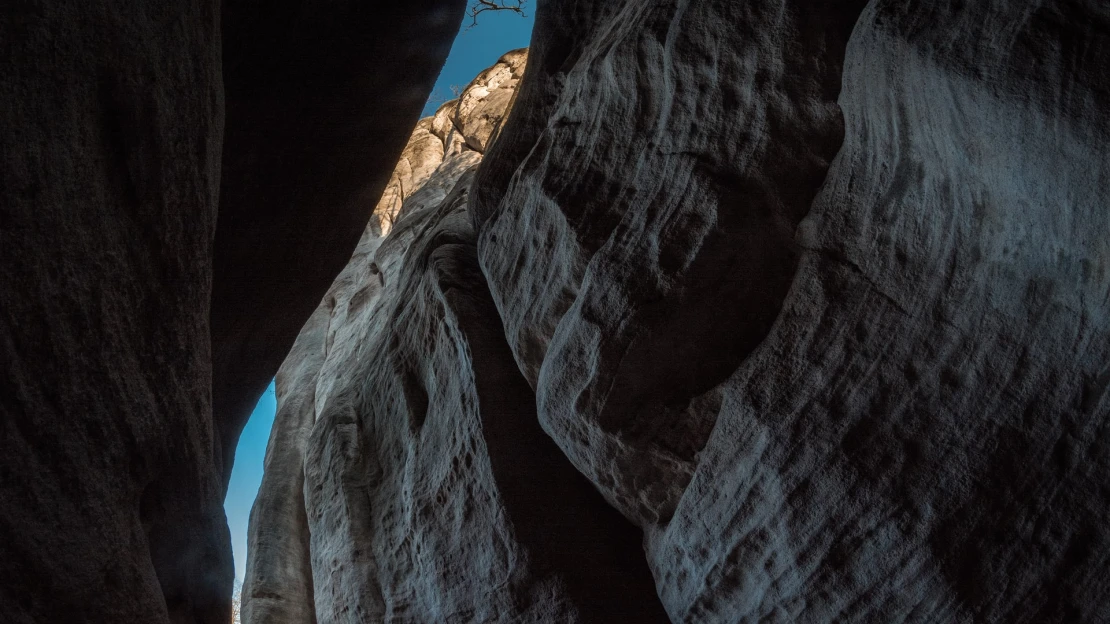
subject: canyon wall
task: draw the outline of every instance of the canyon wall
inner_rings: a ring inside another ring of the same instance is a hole
[[[483,150],[496,135],[524,69],[525,51],[514,51],[477,77],[460,95],[417,126],[357,250],[302,333],[276,378],[279,407],[267,455],[265,476],[251,518],[243,612],[245,622],[384,621],[436,622],[441,621],[667,621],[654,592],[637,534],[572,467],[538,425],[533,392],[516,367],[479,266],[466,200]]]
[[[517,80],[512,53],[471,84],[461,101],[512,101],[512,115],[490,114],[491,140],[472,139],[467,125],[479,119],[454,102],[419,124],[357,251],[316,311],[278,375],[279,407],[263,487],[253,513],[245,611],[248,622],[467,621],[1077,622],[1110,619],[1110,222],[1110,10],[1096,2],[639,2],[569,1],[539,5],[527,69],[514,93],[492,96]]]
[[[1110,74],[1110,7],[1099,1],[564,0],[538,3],[532,47],[508,54],[426,121],[416,119],[466,8],[463,0],[304,3],[102,1],[0,4],[0,559],[0,622],[227,622],[233,568],[222,502],[240,428],[268,380],[278,370],[279,411],[252,520],[244,614],[247,622],[871,622],[1099,622],[1110,618]]]
[[[301,2],[92,0],[0,3],[0,543],[0,622],[7,624],[106,622],[226,624],[234,572],[223,502],[235,441],[253,406],[326,289],[348,259],[430,90],[461,21],[465,0],[414,0],[383,8],[355,1],[312,7]]]

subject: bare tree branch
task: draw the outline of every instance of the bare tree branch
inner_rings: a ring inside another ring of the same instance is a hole
[[[523,10],[527,0],[475,0],[468,8],[467,15],[472,18],[472,22],[468,28],[472,28],[477,25],[478,16],[482,13],[489,11],[511,11],[516,13],[523,17],[527,17]]]

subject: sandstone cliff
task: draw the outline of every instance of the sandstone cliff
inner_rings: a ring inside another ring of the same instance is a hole
[[[1110,163],[1109,12],[1101,3],[805,3],[747,2],[560,3],[540,6],[527,71],[497,141],[471,141],[462,130],[473,121],[457,103],[418,125],[377,214],[394,225],[370,228],[279,374],[279,411],[266,482],[252,518],[251,621],[332,621],[865,622],[1071,622],[1110,619],[1110,339]],[[478,152],[462,173],[438,161],[452,139],[433,130],[450,116],[457,143]]]

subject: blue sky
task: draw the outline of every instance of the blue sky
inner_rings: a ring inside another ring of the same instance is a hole
[[[240,437],[228,491],[225,500],[225,511],[230,529],[235,563],[236,580],[243,581],[246,562],[247,530],[250,510],[258,491],[262,478],[264,457],[271,427],[273,423],[277,406],[274,383],[272,381],[261,397]]]
[[[524,4],[525,18],[511,11],[485,12],[479,16],[477,26],[468,29],[471,19],[466,17],[443,69],[432,92],[433,98],[425,107],[422,116],[432,115],[441,103],[434,101],[437,96],[448,99],[454,99],[450,88],[453,84],[463,88],[483,70],[494,64],[501,55],[511,50],[528,46],[533,25],[534,0],[530,0]]]
[[[451,85],[465,87],[479,72],[492,65],[504,52],[528,46],[533,24],[534,0],[525,3],[526,18],[512,12],[486,12],[479,16],[478,25],[468,29],[470,18],[466,18],[422,116],[433,115],[443,99],[452,99]],[[256,407],[240,438],[225,504],[225,509],[231,533],[236,579],[241,583],[244,577],[249,514],[261,482],[266,448],[276,409],[274,386],[272,381]]]

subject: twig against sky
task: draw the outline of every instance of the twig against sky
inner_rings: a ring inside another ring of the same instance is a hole
[[[489,11],[511,11],[517,13],[523,17],[526,16],[523,10],[527,0],[475,0],[468,8],[467,15],[472,18],[472,22],[468,29],[477,25],[478,16],[482,13]]]

